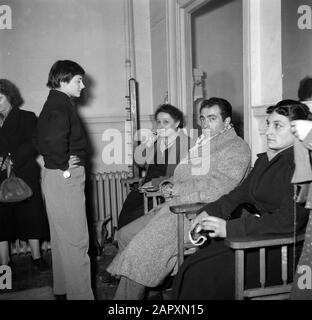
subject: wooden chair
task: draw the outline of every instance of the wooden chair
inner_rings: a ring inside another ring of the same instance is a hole
[[[266,300],[273,299],[280,300],[289,298],[291,288],[291,284],[288,280],[288,266],[287,261],[288,251],[288,247],[304,241],[304,234],[301,234],[296,237],[296,241],[293,235],[277,236],[260,236],[256,237],[225,239],[225,244],[232,249],[235,250],[235,300],[242,300],[246,298],[258,300]],[[266,284],[266,249],[270,247],[279,247],[281,250],[281,261],[282,281],[282,285],[268,286]],[[244,261],[246,252],[252,249],[259,249],[259,258],[260,281],[261,287],[249,289],[245,289],[244,271],[245,267]]]
[[[143,192],[144,196],[144,214],[147,214],[149,210],[148,206],[148,202],[151,197],[152,199],[152,206],[153,208],[160,204],[161,200],[163,197],[162,193],[159,191],[152,192],[148,191],[145,191]]]
[[[186,214],[188,219],[192,219],[196,217],[197,214],[201,212],[206,203],[193,203],[191,204],[183,204],[170,207],[170,211],[175,214],[177,214],[177,221],[178,219],[177,229],[178,235],[177,239],[178,243],[178,266],[180,267],[182,265],[185,256],[193,253],[197,248],[199,248],[188,242],[184,242],[184,219]]]
[[[137,178],[127,178],[121,179],[121,181],[124,185],[127,191],[126,190],[126,194],[130,194],[129,193],[132,189],[132,188],[136,187],[140,187],[143,181],[143,178],[135,177]]]
[[[288,278],[288,247],[299,244],[299,243],[304,241],[304,234],[299,234],[295,240],[293,235],[289,234],[290,235],[276,236],[260,236],[256,237],[225,239],[225,244],[232,249],[235,250],[235,299],[240,300],[247,298],[252,299],[264,300],[267,299],[288,299],[291,288],[291,284]],[[183,262],[185,255],[186,249],[195,248],[191,243],[184,243],[184,215],[188,215],[190,219],[197,215],[196,214],[200,212],[205,203],[196,203],[194,204],[187,204],[170,207],[170,210],[177,215],[178,221],[178,263],[180,267]],[[270,247],[279,247],[281,251],[281,258],[282,284],[274,286],[266,286],[266,249]],[[245,279],[244,275],[245,265],[245,253],[249,250],[254,250],[259,249],[259,258],[260,282],[261,286],[259,288],[245,289]]]

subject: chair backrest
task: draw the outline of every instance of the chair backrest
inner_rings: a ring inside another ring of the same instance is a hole
[[[247,238],[226,239],[224,243],[235,251],[235,299],[242,300],[246,298],[251,299],[263,300],[274,299],[288,299],[291,288],[291,283],[288,278],[288,252],[289,246],[293,246],[304,241],[304,234],[299,234],[295,240],[293,235],[279,236],[267,236]],[[281,251],[281,266],[282,282],[280,285],[268,286],[266,283],[266,250],[270,247],[279,247]],[[252,249],[259,249],[259,264],[260,288],[245,289],[245,253]]]
[[[160,191],[152,192],[145,191],[143,194],[144,194],[144,214],[147,214],[149,210],[148,206],[148,202],[149,198],[152,198],[152,206],[153,208],[157,206],[160,202],[160,199],[163,198],[162,193]]]

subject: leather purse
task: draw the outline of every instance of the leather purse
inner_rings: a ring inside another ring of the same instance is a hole
[[[7,171],[7,178],[1,183],[0,188],[0,202],[7,203],[11,203],[20,202],[27,199],[31,197],[33,193],[31,189],[28,185],[24,180],[14,175],[12,167],[12,162],[9,154],[5,157],[4,157],[1,165],[0,170],[1,171],[6,159],[9,159],[8,164],[6,169]]]

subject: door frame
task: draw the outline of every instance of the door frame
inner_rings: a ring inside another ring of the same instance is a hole
[[[191,21],[191,15],[198,9],[212,0],[166,0],[166,22],[167,44],[167,68],[168,90],[168,100],[173,104],[179,107],[185,114],[188,128],[192,128],[193,124],[193,108],[187,106],[193,106],[192,87],[192,80],[193,76],[192,71],[192,44]],[[251,62],[251,45],[250,38],[251,32],[250,15],[250,0],[243,0],[243,89],[244,87],[243,97],[244,109],[243,107],[244,127],[244,140],[251,145]]]

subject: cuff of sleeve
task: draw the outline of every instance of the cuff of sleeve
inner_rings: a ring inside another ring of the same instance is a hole
[[[243,222],[243,220],[239,218],[239,219],[228,220],[226,224],[226,228],[227,238],[238,237],[245,236],[246,234]]]
[[[209,203],[203,207],[203,211],[206,211],[209,215],[219,217],[221,217],[221,211],[219,206],[214,202],[210,203]]]
[[[310,130],[310,131],[306,137],[303,141],[303,145],[307,148],[311,150],[312,150],[312,130]]]

